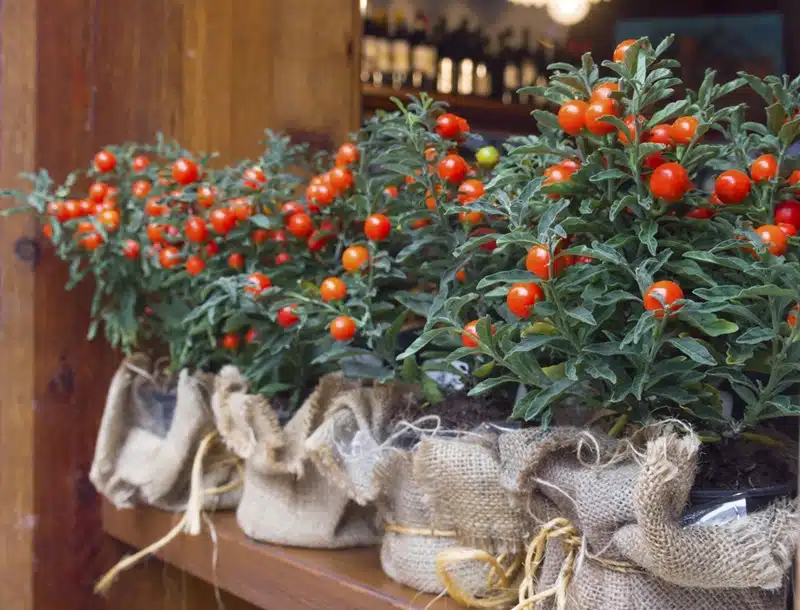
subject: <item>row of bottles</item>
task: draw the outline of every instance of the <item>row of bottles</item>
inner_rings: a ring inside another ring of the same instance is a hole
[[[541,42],[533,42],[530,29],[522,29],[518,45],[512,45],[513,30],[509,28],[492,38],[479,28],[471,29],[467,18],[455,29],[448,29],[446,20],[441,17],[431,29],[424,13],[417,11],[410,25],[401,13],[396,15],[390,24],[386,11],[375,11],[365,16],[362,55],[361,81],[375,86],[433,91],[447,94],[470,95],[501,100],[505,103],[542,103],[518,92],[521,87],[541,84],[545,77],[547,65],[556,60],[561,61],[563,52],[552,45]]]

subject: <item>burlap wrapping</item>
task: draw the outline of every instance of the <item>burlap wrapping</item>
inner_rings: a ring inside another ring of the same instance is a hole
[[[564,574],[565,560],[571,547],[575,561],[567,579],[566,598],[560,607],[555,596],[526,607],[540,609],[603,610],[782,610],[786,601],[781,587],[796,544],[795,510],[780,503],[730,525],[681,527],[678,519],[686,504],[695,475],[698,440],[667,433],[649,442],[643,457],[621,451],[617,442],[571,428],[555,429],[545,434],[538,430],[525,430],[504,435],[500,440],[505,485],[520,496],[541,495],[549,499],[580,535],[580,548],[568,546],[563,538],[550,538],[536,586],[537,592],[556,588]]]
[[[500,469],[496,434],[446,435],[404,423],[391,430],[369,428],[355,415],[342,411],[315,434],[313,457],[327,477],[361,504],[375,503],[385,530],[381,551],[382,569],[392,579],[422,592],[439,593],[450,587],[466,598],[496,597],[497,592],[490,582],[490,556],[507,568],[519,559],[530,522],[523,507],[512,504],[510,495],[499,486]],[[494,584],[499,585],[496,572],[492,574]]]
[[[218,377],[212,402],[221,434],[233,451],[245,460],[245,477],[243,495],[237,513],[238,524],[248,536],[261,541],[287,545],[317,548],[338,548],[376,544],[379,539],[374,507],[361,505],[351,499],[345,490],[322,476],[316,464],[309,459],[312,453],[322,460],[323,435],[330,427],[323,425],[329,419],[339,420],[344,412],[356,414],[363,426],[372,431],[383,427],[395,401],[402,397],[387,386],[366,387],[361,383],[344,379],[341,375],[329,375],[321,379],[317,387],[283,429],[274,410],[262,396],[248,394],[246,382],[234,367],[225,367]]]
[[[172,511],[184,511],[189,500],[192,464],[203,438],[215,430],[214,419],[209,405],[207,376],[181,371],[177,381],[174,414],[160,412],[164,407],[151,399],[152,392],[159,389],[149,371],[151,364],[145,355],[133,355],[122,363],[111,381],[97,439],[90,477],[97,490],[119,508],[129,508],[141,503]],[[220,445],[203,458],[202,489],[212,489],[225,486],[238,476],[235,459]],[[234,508],[241,493],[237,490],[217,495],[207,495],[202,498],[203,509]]]

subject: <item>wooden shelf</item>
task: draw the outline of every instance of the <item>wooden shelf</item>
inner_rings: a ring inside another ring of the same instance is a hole
[[[380,570],[378,547],[329,551],[290,548],[256,543],[247,538],[238,527],[233,513],[220,513],[213,518],[217,541],[217,566],[213,566],[214,547],[207,529],[198,537],[182,536],[157,554],[160,559],[247,602],[265,610],[329,610],[333,609],[362,610],[389,610],[408,609],[455,610],[462,607],[447,597],[432,602],[433,596],[420,594],[391,580]],[[150,508],[118,510],[105,501],[103,507],[103,528],[108,535],[134,548],[142,548],[159,539],[177,523],[178,518],[173,514]]]
[[[494,100],[468,96],[451,95],[435,93],[431,96],[438,101],[446,102],[454,113],[461,115],[469,122],[472,129],[481,132],[490,132],[506,134],[527,134],[536,132],[536,122],[529,114],[536,108],[531,105],[507,104]],[[395,89],[362,84],[362,107],[365,114],[371,114],[378,110],[393,110],[397,108],[390,98],[395,97],[401,100],[407,100],[409,95],[419,95],[418,91],[407,89]]]

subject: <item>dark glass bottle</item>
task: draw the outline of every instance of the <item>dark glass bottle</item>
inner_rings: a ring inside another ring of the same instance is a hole
[[[519,100],[517,92],[520,85],[520,70],[518,54],[511,46],[510,41],[513,35],[513,30],[507,29],[506,42],[502,50],[501,55],[503,62],[503,85],[502,102],[508,104],[515,103]]]
[[[539,39],[535,55],[538,75],[536,81],[537,86],[543,87],[547,86],[550,72],[548,68],[555,60],[555,47],[551,42]],[[543,107],[548,103],[547,99],[542,96],[537,96],[535,102],[538,107]]]
[[[480,41],[481,37],[481,32],[480,28],[472,31],[469,27],[469,21],[465,19],[457,31],[457,35],[459,43],[458,62],[458,81],[457,90],[460,95],[475,95],[475,84],[477,60],[481,53]]]
[[[520,72],[520,88],[531,87],[535,85],[538,74],[538,68],[536,62],[535,52],[532,46],[531,32],[529,28],[522,29],[522,40],[519,50]],[[529,93],[519,92],[519,102],[523,104],[529,104],[533,102],[533,95]]]
[[[492,68],[493,54],[491,46],[491,39],[488,35],[480,34],[478,42],[478,55],[475,60],[475,95],[486,98],[492,96]]]
[[[418,10],[415,15],[414,22],[414,27],[411,38],[411,46],[412,86],[418,89],[429,91],[435,90],[437,69],[437,50],[435,42],[428,28],[428,20],[425,14]]]
[[[371,82],[377,66],[377,48],[376,25],[371,15],[368,11],[365,15],[363,23],[362,48],[361,61],[361,81],[365,83]]]
[[[448,31],[445,17],[440,17],[434,28],[434,35],[437,45],[437,52],[438,58],[437,67],[436,90],[440,93],[449,94],[454,92],[455,76],[455,70],[453,52],[453,45],[454,37],[452,32]]]
[[[390,84],[392,75],[392,50],[388,27],[388,16],[385,10],[376,10],[374,16],[376,47],[376,63],[372,81],[375,86],[382,86]]]
[[[494,43],[491,47],[489,59],[489,69],[491,78],[492,88],[491,97],[497,100],[502,100],[504,92],[504,75],[506,58],[508,54],[508,42],[511,32],[507,29],[500,32],[497,36]]]
[[[405,86],[410,78],[411,68],[411,55],[410,34],[404,14],[399,11],[395,13],[391,35],[392,78],[391,83],[394,88],[401,88]]]

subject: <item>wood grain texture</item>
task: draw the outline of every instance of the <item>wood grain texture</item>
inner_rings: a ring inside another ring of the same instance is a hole
[[[33,381],[35,358],[32,334],[33,320],[32,304],[35,287],[33,269],[16,258],[13,244],[18,237],[31,234],[34,229],[32,219],[16,215],[0,222],[0,325],[0,387],[4,388],[0,396],[0,495],[3,499],[0,520],[0,609],[33,608],[33,578],[35,513],[33,480],[30,475],[34,448],[34,406]],[[22,186],[17,175],[33,165],[36,130],[34,111],[35,83],[31,79],[36,63],[35,27],[37,6],[28,0],[7,0],[0,4],[0,171],[2,186]],[[0,204],[4,209],[13,203],[4,199]]]
[[[232,513],[223,513],[212,517],[217,540],[217,564],[213,565],[214,546],[207,531],[197,537],[181,537],[158,554],[163,560],[206,582],[216,582],[220,588],[264,610],[328,609],[367,610],[426,608],[433,610],[455,610],[462,607],[448,598],[433,600],[432,596],[420,594],[389,579],[380,568],[377,548],[350,549],[331,551],[291,548],[257,543],[248,539],[240,530]],[[103,523],[107,533],[117,539],[136,548],[141,548],[159,538],[173,527],[177,518],[169,513],[147,508],[119,511],[104,502]],[[122,575],[120,581],[126,580],[129,576]]]
[[[358,123],[357,95],[342,75],[356,75],[356,64],[347,56],[345,43],[294,57],[289,50],[299,41],[273,33],[297,27],[318,4],[291,0],[128,0],[5,0],[0,3],[0,62],[0,187],[25,186],[17,180],[18,173],[46,167],[55,180],[62,180],[71,169],[87,165],[92,155],[106,144],[124,141],[151,141],[157,130],[199,149],[220,150],[226,161],[259,153],[262,129],[304,128],[337,141]],[[87,478],[107,384],[119,358],[101,341],[85,341],[91,286],[83,286],[65,296],[66,267],[39,239],[38,228],[31,217],[18,216],[0,221],[0,337],[3,341],[0,410],[0,489],[5,499],[0,515],[0,608],[14,610],[150,609],[158,606],[177,581],[184,583],[182,598],[166,607],[216,608],[216,600],[203,584],[144,568],[141,586],[130,588],[124,598],[105,601],[92,594],[93,582],[120,556],[118,545],[109,545],[101,530],[100,504]],[[338,13],[337,19],[314,18],[316,27],[327,28],[323,40],[346,40],[354,36],[356,4],[350,0],[323,0],[325,12]],[[17,259],[13,248],[20,237],[39,244],[41,256],[37,266]],[[305,74],[318,98],[312,99],[298,87],[280,87],[287,70]],[[285,60],[271,61],[278,48]]]

